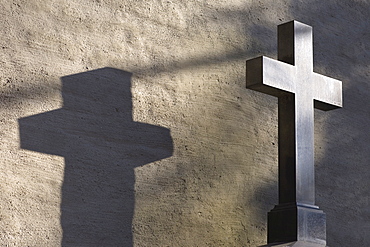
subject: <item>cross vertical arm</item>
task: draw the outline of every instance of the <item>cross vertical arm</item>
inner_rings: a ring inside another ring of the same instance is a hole
[[[288,94],[278,98],[278,161],[279,167],[278,171],[279,173],[278,187],[279,191],[279,204],[287,203],[296,202],[296,152],[295,119],[295,94]]]

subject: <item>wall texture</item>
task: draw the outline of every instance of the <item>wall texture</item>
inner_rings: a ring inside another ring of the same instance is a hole
[[[277,202],[277,99],[245,88],[245,60],[261,55],[276,58],[277,25],[295,19],[312,26],[314,31],[314,71],[343,81],[344,108],[329,112],[315,111],[316,203],[327,213],[327,237],[329,247],[370,246],[370,144],[370,31],[370,2],[365,0],[321,1],[266,0],[168,1],[108,0],[16,0],[10,1],[0,0],[0,18],[2,25],[0,32],[0,136],[0,246],[195,246],[257,246],[266,243],[266,214]]]

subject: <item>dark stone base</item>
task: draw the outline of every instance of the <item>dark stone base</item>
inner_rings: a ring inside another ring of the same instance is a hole
[[[310,246],[312,245],[299,245],[300,242],[305,242],[315,244],[317,244],[312,246],[326,246],[326,218],[325,213],[316,206],[312,205],[298,204],[284,204],[278,205],[268,213],[268,244],[277,243],[285,243],[296,242],[298,245],[285,245],[288,246]]]
[[[300,241],[296,241],[294,242],[287,243],[281,244],[272,244],[260,246],[261,247],[326,247],[326,245],[319,244],[308,242]]]

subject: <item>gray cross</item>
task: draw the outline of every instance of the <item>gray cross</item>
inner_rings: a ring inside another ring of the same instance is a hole
[[[314,107],[323,110],[331,110],[342,106],[342,82],[313,72],[313,66],[312,27],[296,21],[292,21],[278,26],[278,61],[262,56],[247,61],[247,88],[278,97],[278,120],[279,152],[279,207],[291,207],[318,209],[315,205],[314,168]],[[275,233],[271,233],[273,226],[269,226],[269,243],[278,241]],[[295,240],[301,240],[299,226],[296,226],[298,232]],[[276,229],[283,227],[277,223]]]

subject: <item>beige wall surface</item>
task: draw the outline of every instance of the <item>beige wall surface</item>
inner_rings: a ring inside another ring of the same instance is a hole
[[[314,71],[343,81],[344,108],[328,112],[315,111],[316,202],[327,215],[327,244],[335,247],[370,246],[370,130],[370,2],[364,0],[322,1],[192,0],[185,1],[165,0],[142,1],[134,0],[0,0],[0,136],[0,246],[171,246],[201,247],[208,246],[257,246],[266,243],[267,213],[277,202],[277,99],[245,88],[245,60],[261,55],[277,58],[277,25],[295,19],[314,27]]]

